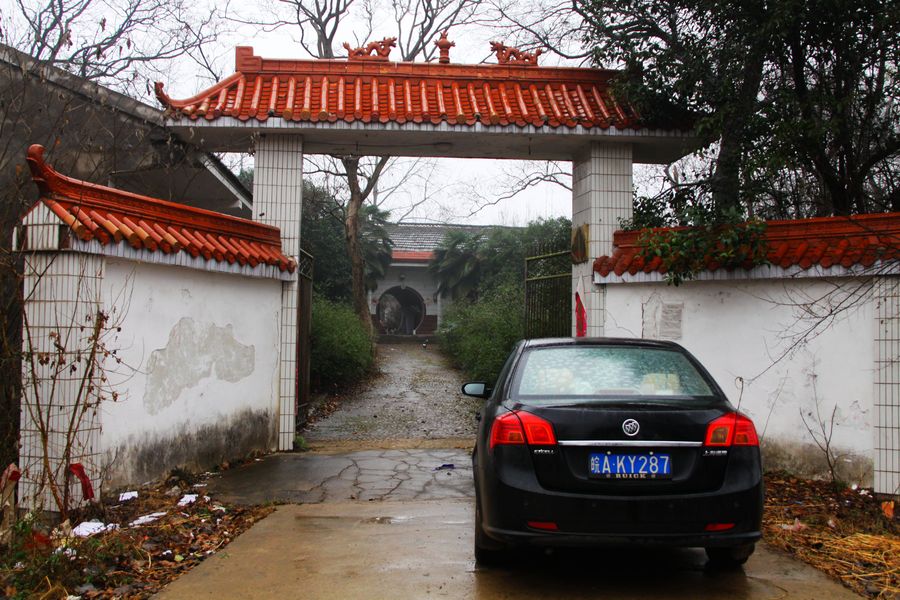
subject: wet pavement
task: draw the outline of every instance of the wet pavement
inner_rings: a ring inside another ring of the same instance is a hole
[[[462,375],[450,366],[447,360],[434,344],[400,343],[401,344],[378,344],[378,367],[382,374],[374,379],[360,393],[343,401],[338,411],[308,427],[302,434],[313,448],[327,447],[329,441],[350,439],[358,441],[394,439],[423,439],[473,437],[476,429],[475,413],[482,401],[461,395],[459,390],[463,381]]]
[[[543,600],[549,598],[621,600],[631,599],[754,600],[760,599],[835,600],[859,598],[811,567],[760,545],[743,570],[725,573],[707,570],[704,551],[696,549],[649,550],[643,549],[532,551],[515,554],[515,560],[505,567],[476,568],[473,556],[473,488],[469,453],[475,425],[473,414],[478,404],[458,395],[460,378],[433,349],[414,345],[394,345],[380,348],[383,375],[334,414],[307,432],[313,452],[271,455],[227,471],[208,481],[209,494],[218,500],[240,503],[288,502],[223,549],[165,588],[159,599],[229,598],[380,599],[400,600],[430,598]]]
[[[430,500],[472,497],[474,492],[469,450],[447,449],[396,449],[392,450],[370,450],[336,454],[311,453],[270,455],[256,462],[224,472],[221,477],[209,480],[208,488],[219,501],[241,504],[257,504],[271,502],[314,503],[352,500],[381,501]]]
[[[218,553],[166,588],[158,597],[165,600],[186,598],[421,599],[425,598],[546,600],[551,598],[620,600],[679,599],[732,600],[781,599],[805,600],[852,599],[858,597],[815,570],[785,556],[761,548],[741,571],[727,573],[707,571],[702,550],[646,550],[568,551],[547,555],[541,552],[524,553],[510,567],[476,568],[471,552],[473,508],[471,500],[447,499],[430,501],[384,502],[348,502],[282,506]]]

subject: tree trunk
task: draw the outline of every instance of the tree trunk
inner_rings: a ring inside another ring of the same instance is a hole
[[[344,225],[348,254],[351,264],[352,293],[354,310],[360,320],[370,333],[373,329],[367,298],[367,292],[365,284],[365,265],[360,236],[360,210],[365,197],[363,192],[360,188],[358,174],[359,160],[356,156],[342,159],[348,178],[350,196],[347,206]]]
[[[752,53],[746,56],[742,70],[742,83],[737,91],[738,101],[732,104],[728,114],[723,116],[728,122],[722,129],[722,133],[715,171],[710,180],[710,188],[714,204],[720,215],[725,208],[740,206],[741,192],[740,171],[744,153],[743,142],[746,138],[746,130],[750,117],[754,112],[762,79],[764,62],[764,44],[755,47]]]

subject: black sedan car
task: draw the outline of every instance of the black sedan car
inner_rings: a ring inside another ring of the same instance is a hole
[[[462,393],[488,399],[479,414],[480,424],[472,460],[476,491],[475,554],[478,563],[494,562],[514,546],[583,546],[649,544],[704,547],[712,565],[729,566],[744,564],[759,538],[763,503],[763,485],[758,438],[753,423],[733,407],[705,369],[685,349],[675,343],[644,340],[578,338],[519,341],[506,362],[494,387],[481,381],[464,384]]]

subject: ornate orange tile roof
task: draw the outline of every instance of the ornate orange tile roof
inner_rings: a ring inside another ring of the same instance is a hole
[[[227,215],[144,196],[67,177],[57,172],[43,161],[43,146],[33,144],[28,151],[27,160],[34,180],[40,190],[40,200],[83,241],[97,240],[102,245],[125,242],[136,249],[173,254],[184,251],[194,257],[255,267],[260,264],[276,266],[282,271],[294,272],[296,263],[282,253],[280,232],[277,228]]]
[[[827,268],[838,266],[849,268],[855,266],[869,267],[878,261],[900,258],[900,213],[880,213],[847,217],[830,217],[795,220],[768,221],[764,234],[768,260],[771,265],[783,268],[798,267],[803,270],[816,266]],[[599,257],[593,262],[593,269],[601,277],[631,275],[639,273],[665,273],[665,268],[658,257],[646,263],[640,256],[641,247],[638,243],[641,231],[616,231],[613,240],[615,248],[612,255]],[[720,266],[711,260],[706,264],[709,271],[716,271]]]
[[[177,100],[168,96],[159,82],[155,90],[169,117],[211,121],[224,117],[262,121],[274,116],[295,122],[324,122],[405,123],[500,126],[514,125],[553,128],[579,126],[598,129],[636,127],[639,117],[632,107],[616,101],[610,90],[610,80],[619,72],[599,69],[537,66],[537,56],[493,43],[500,64],[452,65],[442,49],[441,63],[390,62],[384,52],[389,52],[390,39],[370,44],[373,48],[351,49],[348,59],[312,60],[265,59],[254,55],[251,47],[237,47],[235,73],[189,99]],[[366,54],[377,49],[375,57]]]

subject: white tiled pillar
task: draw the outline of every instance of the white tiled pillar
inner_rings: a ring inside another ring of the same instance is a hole
[[[253,220],[278,227],[281,232],[283,253],[297,260],[299,254],[302,193],[302,169],[303,155],[302,138],[294,135],[263,135],[256,142],[253,190]],[[292,450],[296,429],[297,399],[296,395],[299,286],[296,280],[283,282],[281,322],[281,354],[279,384],[278,450]]]
[[[900,277],[878,277],[874,289],[876,362],[875,366],[874,423],[875,437],[874,444],[874,487],[876,493],[900,495],[900,349],[900,283]]]
[[[29,251],[23,255],[23,291],[25,299],[23,321],[22,400],[20,422],[19,466],[23,470],[18,492],[20,507],[56,511],[60,508],[54,499],[47,478],[53,478],[63,497],[68,465],[75,463],[82,465],[97,495],[103,478],[103,466],[99,450],[100,421],[98,411],[99,400],[110,397],[111,390],[102,378],[104,372],[102,366],[93,371],[94,377],[85,372],[92,349],[102,351],[106,332],[114,322],[108,322],[95,344],[92,336],[101,308],[101,287],[104,269],[103,257],[58,249],[61,222],[40,203],[25,219],[25,246]],[[78,506],[83,501],[80,484],[73,476],[69,482],[69,509]]]
[[[588,262],[572,266],[572,332],[575,336],[575,292],[580,294],[587,313],[587,335],[591,337],[604,336],[605,310],[605,286],[594,286],[592,282],[592,265],[595,258],[612,253],[613,232],[620,228],[619,220],[631,218],[633,213],[632,186],[632,147],[628,144],[608,144],[593,142],[573,159],[573,206],[572,215],[573,228],[589,223]]]

